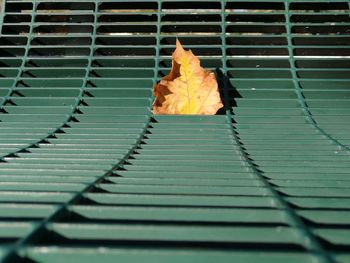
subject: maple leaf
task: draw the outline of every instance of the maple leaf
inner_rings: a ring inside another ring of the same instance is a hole
[[[219,109],[223,107],[218,89],[218,85],[214,73],[204,69],[200,65],[200,60],[193,54],[191,50],[187,51],[184,50],[179,40],[176,40],[176,48],[172,56],[172,68],[170,74],[162,78],[162,80],[154,86],[154,90],[155,100],[153,104],[153,114],[191,114],[214,115]]]

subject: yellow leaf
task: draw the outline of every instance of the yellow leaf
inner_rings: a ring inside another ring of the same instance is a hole
[[[193,54],[191,50],[187,51],[184,50],[178,39],[176,42],[176,48],[172,56],[172,68],[170,74],[162,78],[162,80],[154,86],[154,90],[155,100],[153,104],[153,110],[154,114],[191,114],[214,115],[223,105],[221,101],[217,81],[213,72],[203,69],[200,65],[200,60]]]

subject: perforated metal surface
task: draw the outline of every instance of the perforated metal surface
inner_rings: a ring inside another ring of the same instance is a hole
[[[350,262],[350,182],[349,178],[350,98],[350,17],[348,1],[70,1],[23,1],[7,0],[3,5],[0,43],[0,259],[5,262],[200,262]],[[152,85],[169,72],[176,37],[202,59],[202,66],[216,71],[225,106],[218,116],[151,116]]]

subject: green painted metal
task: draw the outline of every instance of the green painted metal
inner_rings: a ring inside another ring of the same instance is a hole
[[[0,43],[0,262],[9,262],[267,262],[350,262],[350,161],[350,2],[346,0],[246,0],[242,1],[224,0],[132,0],[96,1],[5,0],[2,5]],[[225,108],[215,116],[153,116],[152,111],[152,85],[169,72],[176,36],[199,57],[203,66],[216,72]]]

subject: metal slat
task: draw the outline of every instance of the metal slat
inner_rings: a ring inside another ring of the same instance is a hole
[[[93,249],[83,248],[79,249],[50,247],[43,251],[43,249],[39,247],[33,247],[28,251],[28,255],[35,260],[40,261],[60,262],[63,258],[68,262],[84,261],[88,260],[91,262],[114,262],[116,258],[120,259],[127,262],[134,262],[142,258],[144,262],[153,262],[159,260],[165,261],[173,263],[181,261],[187,263],[199,260],[202,262],[207,263],[215,261],[220,262],[226,262],[234,258],[238,261],[251,263],[256,262],[257,256],[251,252],[241,252],[222,250],[224,251],[211,251],[195,250],[189,251],[185,249],[172,250],[168,249],[157,250],[151,249],[143,250],[139,250],[137,254],[131,253],[129,249],[115,249],[107,248],[103,252],[98,252]],[[313,256],[300,253],[294,253],[282,252],[276,253],[263,251],[259,253],[258,259],[262,261],[273,262],[281,262],[281,260],[285,260],[287,262],[296,262],[309,263],[315,260]],[[58,260],[59,256],[62,259]]]

